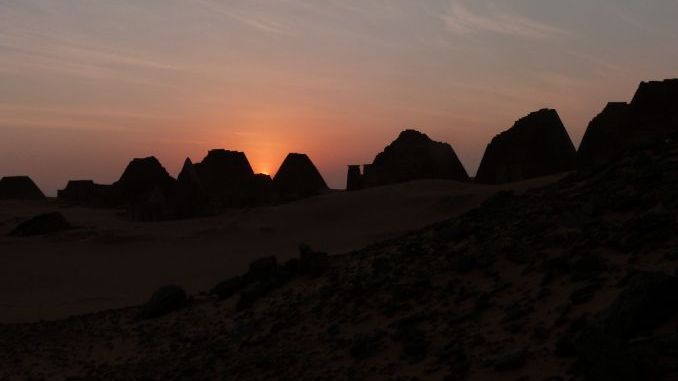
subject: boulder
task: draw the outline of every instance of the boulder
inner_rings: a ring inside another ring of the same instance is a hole
[[[497,184],[522,180],[550,175],[574,169],[576,165],[576,150],[568,135],[566,130],[556,111],[552,109],[542,109],[518,120],[513,127],[496,136],[487,147],[476,176],[476,182],[486,184]]]
[[[113,184],[112,188],[114,203],[127,203],[146,200],[157,187],[164,194],[168,194],[175,184],[175,181],[157,159],[153,156],[144,158],[135,158],[127,167],[119,180]]]
[[[20,224],[10,232],[9,236],[25,237],[49,234],[73,228],[71,225],[60,212],[51,212],[51,213],[41,214],[34,217]]]
[[[312,196],[319,194],[328,190],[326,183],[318,170],[310,159],[306,154],[294,153],[289,153],[273,179],[274,187],[283,199],[294,199]]]
[[[30,177],[24,176],[7,176],[0,179],[0,200],[38,200],[46,198],[43,193],[32,180]]]
[[[169,285],[159,288],[142,307],[138,314],[138,319],[148,319],[157,318],[166,315],[183,307],[188,303],[188,298],[186,292],[181,287],[174,285]]]
[[[355,189],[404,182],[421,179],[447,179],[461,181],[468,181],[468,175],[452,147],[448,144],[431,140],[426,134],[413,130],[404,130],[395,140],[376,156],[373,163],[364,165],[362,175],[360,175],[358,166],[349,166],[349,174],[347,184],[349,189]]]
[[[323,274],[329,267],[329,257],[327,253],[321,252],[317,252],[311,249],[311,247],[306,244],[300,244],[299,249],[300,255],[298,265],[298,271],[303,275],[318,276]]]
[[[248,282],[259,281],[268,281],[275,277],[277,273],[278,269],[278,265],[277,258],[274,256],[257,259],[250,264],[249,269],[245,277]]]
[[[240,276],[235,276],[235,277],[227,279],[219,283],[211,290],[211,294],[216,295],[221,300],[227,299],[234,295],[238,292],[242,290],[247,284],[246,279]]]
[[[611,161],[627,150],[646,146],[671,137],[676,137],[678,133],[678,79],[669,79],[662,81],[642,82],[630,103],[612,103],[607,105],[603,111],[590,122],[583,139],[578,154],[578,168],[583,169],[596,168]]]

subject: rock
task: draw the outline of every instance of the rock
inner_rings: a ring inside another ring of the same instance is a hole
[[[151,156],[151,157],[133,159],[127,167],[119,180],[112,185],[112,193],[113,201],[118,204],[124,204],[132,202],[147,200],[153,191],[157,188],[164,194],[168,194],[175,184],[175,181],[156,158]]]
[[[622,103],[612,103],[607,105],[603,111],[591,121],[583,138],[578,155],[578,168],[583,169],[595,168],[609,162],[618,157],[626,150],[643,147],[668,138],[678,133],[678,79],[668,79],[663,81],[642,82],[635,94],[630,104]]]
[[[396,335],[396,339],[402,342],[402,351],[403,355],[410,358],[414,361],[420,361],[427,356],[430,345],[430,340],[422,330],[413,325],[405,325],[400,327]]]
[[[438,355],[439,360],[446,362],[449,365],[451,373],[443,379],[447,381],[459,381],[467,379],[467,374],[470,368],[470,362],[465,349],[457,340],[452,340],[443,347]]]
[[[608,309],[600,321],[606,332],[618,338],[627,339],[644,330],[652,328],[666,319],[678,312],[678,278],[660,273],[638,272],[629,279],[628,283],[622,292]]]
[[[657,339],[652,336],[652,330],[668,319],[675,316],[678,311],[678,278],[660,273],[639,272],[631,276],[625,288],[608,308],[587,328],[579,336],[572,340],[574,349],[581,362],[585,365],[585,371],[591,380],[618,380],[661,379],[662,369],[656,360],[659,355],[656,351]],[[638,341],[634,339],[641,335],[649,339]]]
[[[520,368],[524,366],[526,362],[527,358],[527,352],[523,347],[518,349],[512,349],[501,353],[495,356],[492,362],[494,369],[498,371],[506,371]]]
[[[487,147],[476,176],[476,182],[486,184],[496,184],[517,181],[559,173],[574,169],[576,164],[576,150],[568,135],[566,130],[556,111],[552,109],[543,109],[532,113],[516,122],[512,128],[496,136]]]
[[[32,180],[30,177],[24,176],[8,176],[0,179],[0,200],[38,200],[46,198],[43,193]]]
[[[211,293],[218,296],[220,300],[226,299],[232,296],[239,291],[246,285],[244,277],[237,276],[221,282],[214,287],[211,291]]]
[[[288,200],[302,198],[317,195],[326,191],[329,189],[326,184],[320,173],[307,155],[298,153],[289,153],[273,179],[274,185],[281,197]]]
[[[299,264],[299,272],[303,275],[318,276],[323,274],[329,267],[329,257],[327,253],[313,251],[307,244],[301,244],[299,248],[300,253]]]
[[[576,305],[586,303],[592,300],[597,292],[602,286],[598,283],[592,283],[578,288],[571,293],[570,298],[571,302]]]
[[[40,214],[18,225],[15,229],[10,232],[10,236],[27,237],[47,234],[61,231],[71,229],[72,227],[62,214],[58,212],[50,212],[52,213]]]
[[[275,279],[271,279],[267,280],[257,281],[250,283],[248,287],[241,291],[239,300],[236,305],[236,308],[241,311],[251,307],[257,301],[267,295],[282,284]]]
[[[349,166],[349,178],[347,182],[351,184],[350,188],[354,189],[377,186],[423,179],[445,179],[461,181],[468,181],[468,175],[450,144],[432,141],[426,134],[413,130],[404,130],[395,140],[376,156],[372,164],[364,164],[362,176],[357,166]]]
[[[288,278],[292,278],[299,274],[299,262],[300,262],[298,258],[291,258],[285,262],[280,270],[280,271],[284,277]]]
[[[373,357],[380,353],[383,348],[382,340],[385,335],[384,331],[376,330],[372,332],[356,334],[353,338],[350,350],[351,355],[356,359],[362,360]]]
[[[637,250],[648,245],[648,243],[660,243],[669,240],[673,238],[676,224],[674,215],[667,213],[649,212],[633,218],[624,223],[624,247],[631,250]]]
[[[248,282],[257,281],[268,281],[275,277],[278,269],[277,257],[272,256],[258,259],[252,262],[249,267],[249,270],[246,275]]]
[[[607,268],[606,259],[597,254],[584,254],[582,257],[574,261],[571,265],[571,279],[574,281],[595,281]]]
[[[188,298],[186,292],[181,287],[174,285],[168,285],[157,290],[146,303],[142,306],[138,316],[139,319],[148,319],[157,318],[166,315],[183,307],[188,303]]]

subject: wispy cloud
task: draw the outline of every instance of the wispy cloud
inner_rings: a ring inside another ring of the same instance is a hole
[[[522,15],[511,10],[503,8],[492,2],[484,1],[475,1],[471,3],[464,0],[451,0],[446,11],[442,13],[441,17],[448,31],[459,34],[490,33],[536,39],[548,39],[571,34],[570,32],[554,26],[546,24]]]
[[[626,74],[630,71],[628,65],[614,63],[599,57],[598,56],[580,51],[568,51],[567,54],[571,55],[571,56],[583,61],[590,65],[592,65],[599,69],[599,71],[610,72],[621,74]]]
[[[102,34],[81,32],[79,25],[68,22],[67,13],[64,9],[59,10],[49,8],[50,3],[31,1],[4,4],[0,0],[0,73],[5,75],[44,76],[54,73],[53,79],[67,76],[72,79],[95,80],[106,80],[110,82],[166,87],[166,84],[150,80],[148,73],[156,73],[167,78],[181,71],[185,73],[188,69],[168,60],[143,50],[120,44],[114,44]]]
[[[238,10],[234,7],[211,0],[194,0],[196,4],[206,8],[210,11],[226,17],[232,20],[240,23],[246,26],[265,32],[277,35],[289,35],[293,34],[291,28],[270,17],[266,17],[261,12],[247,12],[242,10]]]

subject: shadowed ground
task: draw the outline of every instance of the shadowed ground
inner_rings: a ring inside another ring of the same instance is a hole
[[[500,189],[525,189],[554,181],[558,176],[497,187],[447,181],[422,181],[375,188],[357,192],[338,192],[280,206],[234,211],[218,217],[154,223],[130,223],[118,212],[109,210],[61,207],[55,201],[33,202],[1,202],[0,214],[0,322],[16,322],[63,318],[70,315],[139,304],[159,286],[170,283],[180,284],[190,292],[204,291],[226,277],[243,272],[254,258],[275,255],[281,260],[297,255],[298,243],[303,242],[333,254],[343,253],[461,213],[475,206]],[[12,238],[5,236],[17,223],[35,214],[58,209],[73,224],[83,228],[46,237],[28,238]]]

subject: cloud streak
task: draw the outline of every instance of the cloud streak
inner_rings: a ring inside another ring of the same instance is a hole
[[[264,32],[276,35],[291,35],[293,34],[290,28],[270,18],[263,17],[252,12],[237,11],[234,7],[225,6],[214,1],[210,0],[194,0],[196,4],[200,5],[210,11],[226,17],[241,24],[255,29]]]
[[[464,35],[482,33],[488,33],[534,39],[549,39],[570,35],[568,31],[532,19],[501,7],[491,2],[474,2],[475,6],[471,6],[462,0],[451,0],[447,9],[441,16],[447,30],[453,33]],[[476,5],[479,3],[484,6]]]

